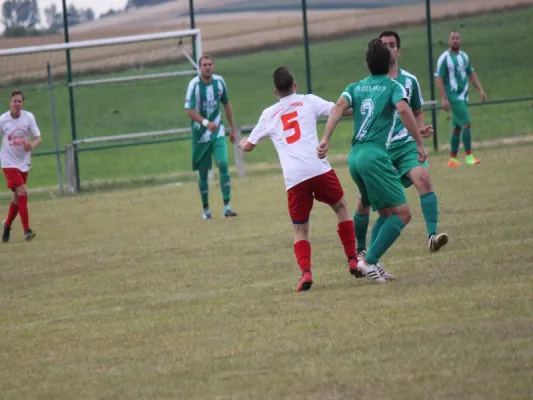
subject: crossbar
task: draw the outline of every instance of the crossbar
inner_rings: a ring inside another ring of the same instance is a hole
[[[109,84],[113,83],[126,82],[141,80],[155,79],[164,78],[187,75],[194,75],[199,72],[195,70],[185,70],[183,71],[178,71],[172,72],[151,74],[139,75],[135,75],[123,77],[107,78],[102,79],[86,80],[73,82],[68,84],[69,87],[78,87],[98,85]]]
[[[54,44],[35,46],[30,46],[7,49],[0,49],[0,56],[6,56],[26,54],[39,53],[65,50],[69,49],[86,48],[119,44],[123,44],[136,42],[168,39],[191,36],[197,36],[201,33],[199,29],[192,29],[186,30],[164,32],[148,34],[134,35],[108,38],[102,39],[88,40]]]
[[[106,142],[140,138],[146,137],[165,136],[163,135],[180,134],[188,133],[192,130],[189,128],[180,128],[174,129],[148,132],[143,132],[127,134],[105,136],[80,139],[73,141],[74,145],[82,144]]]

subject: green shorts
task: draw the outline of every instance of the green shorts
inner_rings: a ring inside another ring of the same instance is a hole
[[[401,179],[402,184],[406,188],[410,187],[413,183],[406,174],[414,168],[421,166],[429,168],[429,164],[427,160],[421,163],[418,160],[417,144],[412,140],[394,148],[389,148],[388,152],[389,156]]]
[[[362,198],[363,205],[372,207],[373,211],[397,206],[407,203],[407,201],[400,177],[389,156],[385,148],[372,144],[367,144],[363,145],[356,145],[352,150],[348,159],[349,168],[352,178],[358,187]]]
[[[461,128],[466,125],[471,123],[470,115],[469,115],[467,102],[459,100],[455,101],[450,101],[450,105],[452,116],[452,127],[453,129],[457,128]]]
[[[210,141],[206,143],[192,143],[192,167],[193,171],[202,170],[208,170],[212,169],[212,162],[213,156],[218,167],[224,164],[228,165],[228,152],[226,138],[225,136]]]

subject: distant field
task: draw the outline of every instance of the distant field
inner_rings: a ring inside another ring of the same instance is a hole
[[[484,163],[475,168],[447,169],[445,155],[432,158],[432,174],[440,204],[441,230],[450,234],[451,241],[440,253],[428,254],[423,218],[415,188],[407,192],[415,217],[382,261],[399,280],[379,286],[349,276],[331,210],[318,203],[313,211],[311,237],[315,285],[305,295],[294,291],[300,273],[292,250],[291,230],[281,174],[234,180],[232,205],[239,214],[237,219],[223,220],[219,188],[211,185],[212,221],[202,221],[196,184],[129,190],[30,203],[31,220],[38,237],[31,243],[24,242],[18,218],[14,224],[11,243],[0,245],[0,398],[12,400],[113,399],[268,400],[343,400],[366,399],[426,400],[475,399],[491,400],[530,399],[533,392],[533,186],[529,184],[533,167],[532,147],[493,149],[484,153]],[[355,205],[355,187],[344,164],[337,167],[351,210]]]
[[[533,7],[524,9],[452,21],[434,23],[434,60],[446,48],[445,40],[449,30],[459,27],[463,33],[465,49],[469,54],[490,98],[499,99],[533,94],[529,82],[533,81],[531,52],[522,50],[533,45],[528,25],[533,18]],[[187,79],[173,79],[75,89],[78,138],[189,126],[189,122],[183,109],[183,100]],[[298,46],[276,51],[258,52],[240,56],[217,58],[216,63],[217,71],[223,75],[228,83],[238,126],[255,123],[262,109],[275,100],[272,94],[270,78],[272,70],[280,64],[288,65],[295,73],[302,92],[306,91],[303,47]],[[81,178],[84,183],[144,177],[190,171],[190,144],[183,142],[84,153],[80,154]],[[363,50],[368,40],[380,31],[370,32],[341,40],[312,44],[310,52],[312,60],[313,92],[334,101],[347,84],[366,75],[366,68],[363,62]],[[533,123],[532,102],[521,103],[471,108],[474,140],[532,134]],[[420,27],[400,28],[403,41],[402,67],[419,76],[425,97],[429,99],[429,87],[425,27]],[[27,108],[35,113],[45,135],[41,150],[53,149],[49,97],[46,86],[27,86]],[[32,187],[56,185],[55,156],[35,157],[30,183]],[[59,86],[55,93],[61,148],[71,141],[67,91]],[[342,138],[333,149],[334,154],[347,154],[351,132],[351,123],[345,122],[336,134]],[[276,162],[277,158],[271,145],[267,144],[255,153],[246,156],[246,162]],[[438,124],[440,144],[447,144],[450,124],[447,114],[440,111]],[[167,71],[171,68],[157,68],[144,71],[149,72]],[[471,101],[478,101],[475,91],[471,94]]]

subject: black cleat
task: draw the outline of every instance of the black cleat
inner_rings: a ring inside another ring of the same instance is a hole
[[[4,222],[3,226],[3,230],[2,241],[5,243],[9,242],[10,238],[10,235],[11,227],[7,227]]]
[[[25,233],[25,240],[29,241],[35,237],[36,235],[37,234],[30,229],[28,229]]]

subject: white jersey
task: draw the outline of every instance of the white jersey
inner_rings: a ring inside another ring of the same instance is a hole
[[[257,144],[267,137],[271,139],[277,151],[283,172],[286,190],[304,181],[319,175],[326,173],[332,169],[326,158],[319,159],[317,153],[318,140],[316,127],[317,121],[321,116],[328,116],[335,103],[326,101],[315,95],[307,95],[293,94],[283,98],[277,103],[264,110],[257,125],[249,136],[248,141],[253,144]]]
[[[0,159],[2,168],[16,168],[23,172],[27,172],[30,168],[31,164],[31,152],[24,151],[24,142],[31,141],[30,132],[33,137],[38,137],[41,135],[34,116],[31,112],[21,110],[21,116],[16,119],[12,117],[9,111],[0,116],[0,134],[2,137],[2,144],[0,152]]]

